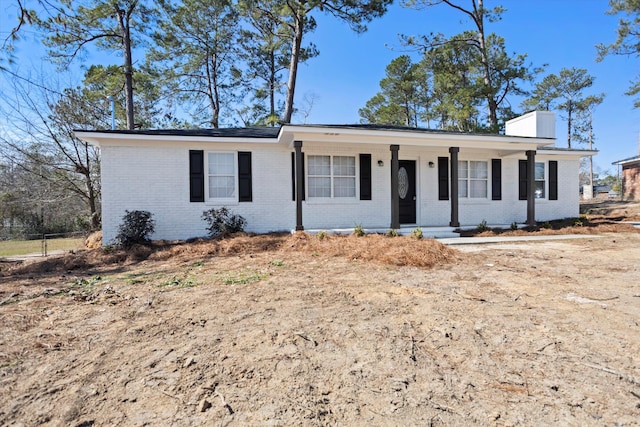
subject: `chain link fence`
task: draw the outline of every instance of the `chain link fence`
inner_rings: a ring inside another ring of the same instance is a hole
[[[85,231],[78,232],[56,233],[37,234],[9,233],[0,234],[0,245],[9,248],[11,253],[11,246],[22,255],[30,255],[35,254],[39,251],[41,256],[46,257],[53,251],[64,250],[71,250],[81,248],[89,233]]]

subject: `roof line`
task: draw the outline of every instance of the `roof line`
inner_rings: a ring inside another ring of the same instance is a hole
[[[452,131],[433,129],[391,125],[368,124],[285,124],[275,127],[255,127],[233,128],[173,129],[102,130],[73,129],[73,132],[132,135],[143,135],[190,136],[244,138],[248,137],[263,138],[278,138],[285,127],[301,129],[309,129],[318,128],[352,130],[387,131],[441,135],[475,136],[505,138],[522,138],[553,141],[555,138],[512,135],[490,133],[468,132]]]
[[[614,165],[620,165],[624,163],[632,162],[636,161],[640,161],[640,155],[636,155],[638,156],[635,156],[620,160],[611,163]]]

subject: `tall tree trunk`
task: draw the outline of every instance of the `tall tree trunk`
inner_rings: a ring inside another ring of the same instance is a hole
[[[96,230],[100,228],[100,216],[97,210],[97,199],[91,176],[89,171],[87,170],[84,175],[85,182],[87,191],[87,200],[90,212],[91,224],[92,230]]]
[[[478,0],[478,5],[474,12],[476,25],[478,29],[478,40],[484,77],[484,81],[486,93],[486,97],[489,110],[489,122],[492,129],[497,131],[498,127],[497,108],[497,103],[493,95],[493,88],[490,70],[489,61],[486,45],[484,30],[484,17],[483,0]]]
[[[211,61],[209,59],[211,55],[207,51],[205,62],[206,80],[207,78],[207,96],[210,106],[212,114],[210,123],[213,128],[219,128],[219,94],[217,88],[217,76],[215,55],[212,56]]]
[[[302,39],[304,30],[304,16],[300,10],[293,11],[295,16],[294,25],[294,37],[292,46],[287,87],[287,96],[285,106],[285,111],[283,121],[286,124],[291,123],[292,116],[296,82],[297,76],[298,66],[301,50]]]
[[[570,150],[571,147],[572,129],[572,117],[573,105],[572,100],[569,100],[567,106],[567,121],[568,125],[567,140],[567,146]]]
[[[272,49],[269,54],[269,65],[270,69],[269,76],[269,109],[270,107],[269,114],[270,122],[276,115],[275,103],[276,81],[276,73],[277,75],[276,66],[275,53]]]
[[[134,2],[126,12],[121,9],[117,10],[118,16],[118,20],[122,36],[124,62],[125,84],[126,109],[127,123],[127,129],[131,130],[135,128],[134,115],[133,90],[133,74],[132,57],[130,31],[130,17],[136,5]]]
[[[87,199],[90,212],[91,224],[92,231],[100,228],[101,223],[100,214],[97,210],[97,201],[98,197],[96,193],[95,183],[93,178],[91,175],[92,164],[89,147],[87,143],[83,143],[84,147],[84,161],[85,167],[83,171],[83,175],[85,182]]]

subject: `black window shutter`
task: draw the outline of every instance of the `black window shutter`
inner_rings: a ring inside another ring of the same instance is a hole
[[[449,200],[449,184],[448,182],[449,178],[449,173],[448,169],[449,159],[448,157],[438,157],[438,186],[439,200]]]
[[[291,152],[291,175],[292,195],[292,200],[295,201],[296,199],[296,187],[295,182],[296,184],[295,163],[295,152]]]
[[[501,191],[502,187],[501,172],[501,159],[491,159],[492,175],[492,200],[501,200]]]
[[[558,161],[549,161],[549,200],[558,200]]]
[[[527,160],[519,160],[519,200],[527,200]]]
[[[292,182],[292,200],[295,201],[296,199],[296,183],[295,160],[295,152],[291,152],[291,160]],[[304,153],[302,153],[302,168],[303,180],[304,178],[305,171],[304,162]],[[302,195],[303,193],[302,200],[305,200],[305,188],[303,184]]]
[[[252,202],[252,171],[251,152],[238,152],[238,166],[239,188],[239,202]]]
[[[372,200],[372,178],[371,155],[369,154],[359,154],[360,172],[360,200]]]
[[[204,190],[205,179],[204,178],[204,150],[190,150],[189,153],[190,181],[190,202],[204,202],[205,195]]]

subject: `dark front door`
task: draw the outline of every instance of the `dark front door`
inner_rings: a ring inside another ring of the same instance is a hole
[[[402,224],[416,224],[416,162],[408,160],[399,160],[398,177],[399,209],[399,222]]]

